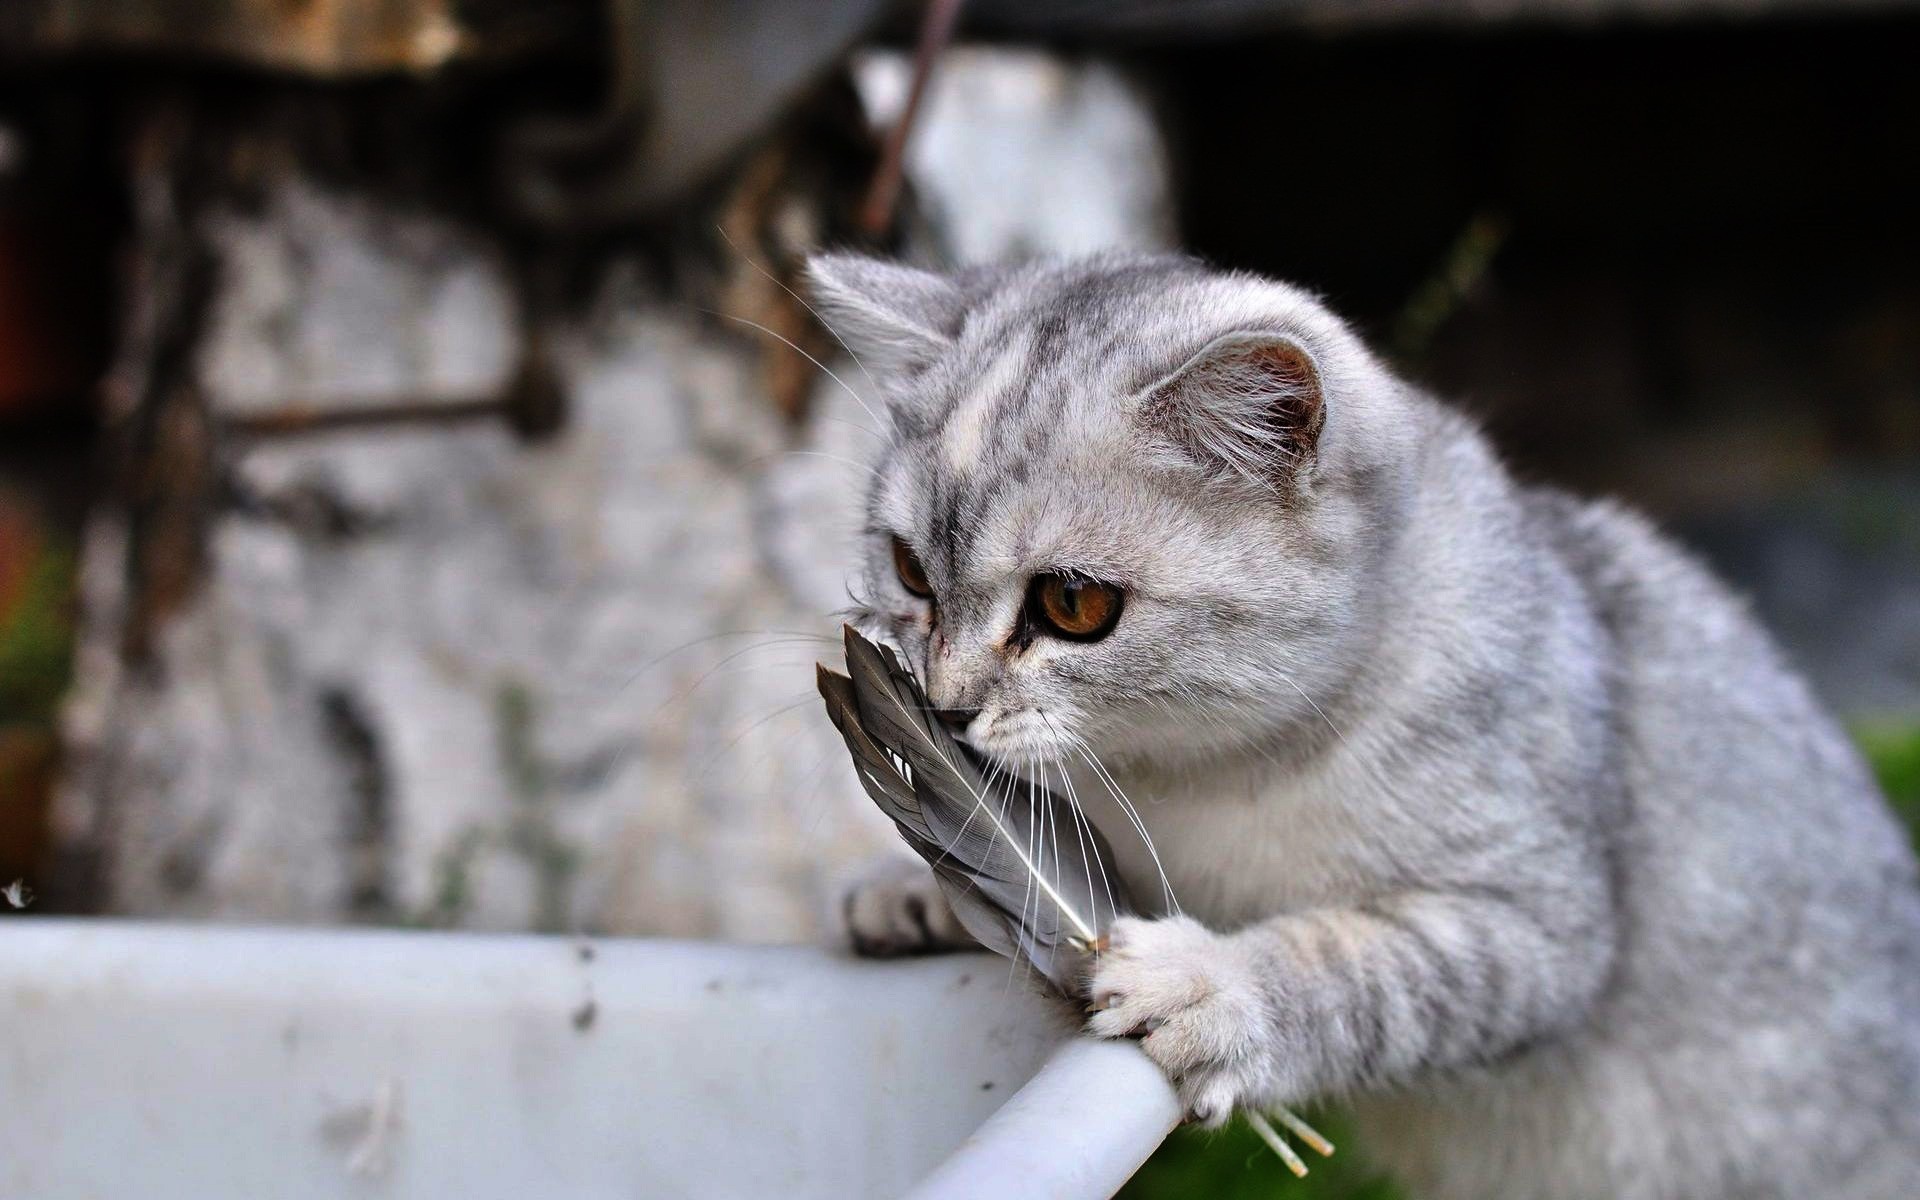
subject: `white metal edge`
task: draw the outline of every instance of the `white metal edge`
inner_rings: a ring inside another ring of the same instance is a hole
[[[1065,1042],[1039,1071],[956,1152],[909,1193],[908,1200],[971,1200],[980,1196],[1011,1195],[1058,1200],[1102,1200],[1117,1191],[1177,1125],[1182,1113],[1176,1093],[1161,1071],[1132,1041],[1099,1041],[1082,1037]]]

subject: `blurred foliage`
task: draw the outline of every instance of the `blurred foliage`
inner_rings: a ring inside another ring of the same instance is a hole
[[[1894,807],[1920,840],[1920,721],[1909,719],[1859,723],[1853,731]]]
[[[73,559],[71,552],[59,547],[42,547],[33,554],[20,573],[21,582],[11,595],[0,596],[0,725],[17,722],[38,723],[51,721],[69,678],[73,633],[72,619]]]
[[[1367,1166],[1348,1146],[1352,1139],[1350,1127],[1336,1115],[1315,1112],[1307,1119],[1340,1149],[1331,1159],[1322,1159],[1303,1149],[1311,1174],[1297,1180],[1243,1119],[1216,1132],[1190,1127],[1179,1128],[1118,1194],[1120,1200],[1290,1200],[1400,1200],[1401,1193]]]
[[[1305,1153],[1312,1174],[1297,1181],[1243,1120],[1216,1133],[1185,1127],[1175,1132],[1119,1194],[1120,1200],[1188,1200],[1195,1197],[1229,1200],[1402,1200],[1394,1185],[1366,1168],[1363,1154],[1353,1152],[1351,1128],[1336,1115],[1316,1114],[1309,1119],[1343,1150],[1327,1161]],[[1852,730],[1892,802],[1920,841],[1920,720],[1909,718],[1862,723]]]
[[[1920,508],[1910,477],[1856,474],[1843,481],[1831,480],[1816,498],[1817,509],[1836,534],[1842,546],[1859,555],[1896,562],[1920,560],[1920,524],[1914,519]]]
[[[48,851],[47,809],[58,765],[58,743],[54,726],[60,700],[70,679],[73,633],[74,556],[15,508],[0,506],[0,886],[19,875],[32,874]]]

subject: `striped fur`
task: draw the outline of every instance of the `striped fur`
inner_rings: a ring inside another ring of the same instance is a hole
[[[966,734],[981,751],[1071,790],[1110,839],[1136,896],[1172,895],[1159,918],[1124,922],[1091,981],[1095,1034],[1137,1035],[1208,1121],[1242,1106],[1350,1097],[1380,1158],[1426,1200],[1699,1200],[1920,1195],[1920,897],[1912,855],[1857,755],[1739,602],[1688,557],[1628,512],[1514,484],[1472,425],[1391,375],[1340,321],[1298,289],[1170,259],[1110,257],[950,278],[833,256],[815,265],[816,294],[854,349],[879,348],[889,427],[868,504],[862,624],[901,645],[942,707],[980,710]],[[1092,644],[1015,636],[1025,580],[1041,570],[1082,572],[1129,589],[1114,633]],[[1208,346],[1295,347],[1311,369],[1276,390],[1263,427],[1260,383]],[[894,535],[913,545],[938,596],[930,606],[898,585],[888,545]],[[887,897],[866,895],[849,912],[888,911]]]

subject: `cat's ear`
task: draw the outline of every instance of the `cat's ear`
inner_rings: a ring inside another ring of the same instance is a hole
[[[807,266],[808,285],[823,320],[868,369],[890,373],[909,373],[925,366],[952,343],[967,302],[963,291],[946,276],[862,255],[826,252],[809,258]]]
[[[1150,431],[1211,472],[1270,487],[1286,485],[1313,458],[1325,412],[1321,373],[1309,351],[1297,340],[1270,332],[1246,331],[1220,336],[1142,393],[1141,417]]]

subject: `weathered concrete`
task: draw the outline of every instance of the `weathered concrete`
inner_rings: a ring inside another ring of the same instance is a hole
[[[144,604],[130,583],[129,548],[157,524],[136,505],[97,517],[85,548],[86,631],[67,729],[75,764],[58,813],[66,846],[99,857],[97,904],[119,912],[301,921],[369,920],[506,929],[588,930],[776,940],[811,938],[842,874],[895,841],[861,793],[814,697],[811,665],[842,604],[853,516],[874,419],[847,389],[867,384],[851,363],[817,379],[807,417],[797,426],[769,396],[761,333],[703,312],[633,253],[603,263],[592,301],[573,315],[529,318],[499,243],[456,220],[292,172],[248,206],[218,201],[176,220],[146,187],[143,269],[159,278],[182,227],[212,255],[214,284],[184,386],[214,431],[211,508],[192,584],[172,607]],[[1042,57],[960,57],[943,88],[989,78],[999,98],[987,112],[933,104],[912,179],[934,213],[994,213],[962,227],[936,219],[924,257],[982,257],[1164,237],[1166,181],[1141,102],[1104,70],[1067,68]],[[569,409],[556,433],[530,442],[470,406],[510,385],[535,335]],[[1074,194],[1072,227],[1033,199],[1069,144],[1105,186]],[[287,435],[286,414],[359,414],[407,403],[408,422]],[[955,170],[944,156],[970,153],[990,117],[1009,148],[991,180]],[[153,373],[155,339],[131,336],[117,392],[135,396]],[[145,654],[128,654],[129,630],[151,619]]]

